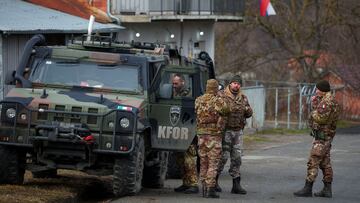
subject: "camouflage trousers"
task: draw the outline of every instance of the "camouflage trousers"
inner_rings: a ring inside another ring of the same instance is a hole
[[[229,174],[234,178],[240,177],[240,167],[242,162],[241,158],[243,145],[242,138],[243,131],[241,130],[237,131],[227,130],[223,138],[222,143],[222,157],[220,165],[218,171],[219,174],[221,174],[228,159],[230,158],[231,164],[230,162]]]
[[[322,170],[323,174],[323,181],[326,182],[332,182],[333,178],[333,172],[331,164],[330,154],[331,146],[331,141],[328,141],[314,140],[312,148],[310,154],[309,160],[307,164],[307,175],[306,180],[310,182],[314,182],[318,174],[318,170],[319,168]]]
[[[222,137],[219,135],[199,135],[198,138],[198,152],[200,159],[200,180],[204,185],[206,187],[215,187],[217,171],[218,169],[221,157],[222,145]]]
[[[188,186],[197,186],[198,184],[197,164],[197,157],[196,146],[195,144],[191,144],[188,149],[185,153],[179,151],[176,155],[176,161],[179,166],[181,166],[183,174],[182,181],[183,179],[183,185]]]

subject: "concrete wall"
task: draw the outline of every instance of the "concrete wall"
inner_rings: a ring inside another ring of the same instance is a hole
[[[153,42],[164,43],[169,44],[175,46],[180,49],[181,47],[181,54],[187,56],[191,55],[194,57],[201,51],[207,51],[214,60],[214,42],[215,38],[214,29],[214,21],[181,22],[177,21],[168,22],[162,21],[163,22],[140,23],[136,23],[128,24],[124,23],[121,25],[127,28],[125,30],[120,32],[118,36],[118,40],[130,42],[131,40],[142,42]],[[197,42],[200,46],[200,48],[193,47]],[[171,33],[175,35],[175,38],[170,38]],[[204,32],[204,36],[200,36],[200,31]],[[136,33],[140,33],[140,37],[135,36]]]
[[[3,73],[3,52],[2,39],[2,35],[0,35],[0,99],[3,99],[3,90],[4,84],[3,86],[4,77],[2,73]]]

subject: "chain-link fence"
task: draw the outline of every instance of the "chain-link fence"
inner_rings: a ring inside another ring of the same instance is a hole
[[[250,127],[259,128],[286,128],[299,129],[307,127],[307,120],[310,109],[311,102],[310,101],[311,96],[315,94],[315,85],[310,83],[283,83],[277,82],[267,83],[255,81],[244,81],[245,86],[241,87],[246,95],[247,95],[251,105],[254,107],[254,114],[252,120],[258,121],[255,123],[251,123]],[[263,89],[263,91],[253,91],[258,88]],[[263,122],[258,122],[259,118],[263,118]],[[263,107],[259,108],[259,104],[263,104]]]
[[[307,128],[307,122],[311,107],[311,98],[316,92],[315,84],[311,83],[272,82],[248,81],[243,81],[242,88],[245,95],[247,95],[250,102],[254,110],[253,118],[249,119],[249,127],[258,128],[285,128],[298,129]],[[340,115],[340,119],[359,121],[360,117],[360,94],[356,94],[351,89],[347,88],[343,85],[332,85],[332,92],[342,109],[342,114]],[[260,88],[263,91],[259,91]]]

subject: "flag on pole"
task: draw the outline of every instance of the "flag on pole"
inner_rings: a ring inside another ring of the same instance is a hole
[[[261,16],[265,16],[276,15],[276,13],[270,1],[271,0],[260,0],[260,14]]]

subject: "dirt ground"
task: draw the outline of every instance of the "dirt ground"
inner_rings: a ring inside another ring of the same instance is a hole
[[[111,187],[109,178],[101,178],[84,174],[80,172],[64,170],[58,170],[58,174],[57,178],[45,179],[32,178],[31,172],[26,171],[24,185],[0,185],[0,202],[9,203],[9,202],[30,203],[53,203],[83,202],[106,202],[106,200],[111,198],[111,191],[109,190]]]
[[[25,175],[25,180],[23,185],[0,185],[0,202],[39,203],[58,202],[110,202],[113,198],[110,189],[111,189],[110,178],[101,178],[84,174],[84,173],[65,170],[58,170],[58,178],[46,179],[42,179],[32,178],[31,173],[27,171]],[[273,134],[259,135],[244,135],[244,150],[264,149],[278,146],[284,144],[294,142],[298,142],[304,139],[306,135],[289,135]]]

